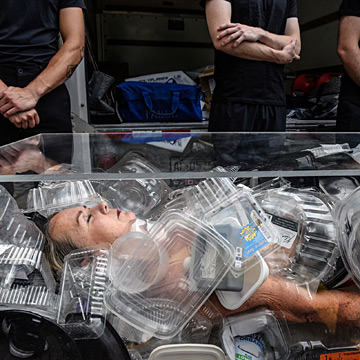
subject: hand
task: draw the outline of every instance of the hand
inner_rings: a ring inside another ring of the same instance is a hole
[[[26,88],[14,87],[10,86],[3,91],[0,95],[0,113],[4,115],[4,117],[9,118],[9,116],[13,115],[20,112],[28,110],[33,109],[37,103],[39,99],[33,92]]]
[[[295,60],[299,60],[300,58],[300,56],[296,54],[296,44],[297,40],[295,38],[290,44],[286,45],[283,49],[279,51],[279,54],[277,63],[282,64],[289,64],[293,62]]]
[[[227,24],[223,24],[217,29],[220,33],[217,37],[218,40],[224,39],[221,44],[223,47],[232,42],[232,46],[235,47],[239,46],[243,41],[255,42],[260,40],[260,39],[264,34],[264,30],[260,28],[254,27],[249,26],[238,23],[231,23]]]
[[[38,168],[41,167],[45,160],[43,153],[39,149],[37,145],[20,143],[18,144],[8,145],[4,147],[0,152],[0,164],[1,168],[8,169],[13,173],[22,173],[31,170],[37,172]]]
[[[32,109],[27,111],[17,113],[8,117],[9,121],[14,124],[17,128],[21,128],[25,129],[29,127],[29,128],[33,128],[40,123],[40,119],[38,114],[36,110]]]

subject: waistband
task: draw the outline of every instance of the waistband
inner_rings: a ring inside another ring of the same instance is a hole
[[[0,64],[0,77],[2,76],[1,75],[22,76],[30,76],[39,74],[40,72],[44,70],[47,65],[6,65]]]

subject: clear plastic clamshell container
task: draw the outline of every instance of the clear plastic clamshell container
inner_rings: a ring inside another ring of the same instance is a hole
[[[257,265],[261,258],[254,257],[257,253],[262,257],[266,257],[280,246],[281,240],[281,236],[269,219],[265,212],[259,205],[252,195],[250,191],[245,188],[241,188],[235,193],[228,197],[208,211],[201,219],[212,226],[218,232],[228,241],[232,244],[235,250],[234,255],[234,264],[229,273],[233,277],[232,282],[240,281],[245,271],[249,271],[252,267]]]
[[[153,212],[155,207],[159,205],[162,201],[168,197],[171,190],[164,180],[160,179],[121,179],[113,181],[108,180],[101,183],[96,189],[102,196],[109,200],[113,207],[125,211],[133,211],[139,218],[146,219],[150,218]],[[142,173],[159,173],[158,169],[144,158],[135,152],[129,152],[116,164],[107,172],[116,173],[127,173],[131,174]]]
[[[73,251],[64,258],[64,267],[62,275],[58,298],[57,311],[57,321],[67,332],[74,339],[91,339],[100,337],[104,331],[105,323],[102,319],[107,320],[107,310],[104,304],[104,295],[109,283],[107,275],[108,265],[108,254],[109,244],[104,244],[94,249],[81,249]]]
[[[213,229],[202,222],[193,217],[172,211],[163,214],[147,233],[128,233],[118,238],[111,247],[109,274],[111,284],[105,295],[105,301],[107,308],[125,322],[143,332],[161,339],[171,339],[182,330],[185,325],[194,315],[211,294],[233,264],[233,247]]]
[[[182,189],[173,191],[169,196],[169,201],[165,202],[161,208],[157,213],[161,214],[161,211],[164,211],[172,209],[180,210],[199,218],[203,216],[210,210],[221,203],[233,194],[237,192],[237,188],[230,178],[220,177],[214,177],[201,181],[199,184]],[[216,172],[223,172],[226,170],[222,167],[218,166],[211,171]]]
[[[358,287],[360,289],[360,269],[359,265],[360,261],[360,188],[356,188],[352,193],[336,204],[334,212],[334,218],[338,221],[336,222],[337,228],[337,238],[338,238],[341,255],[347,270]]]
[[[221,342],[228,359],[250,359],[273,360],[284,360],[289,359],[290,351],[287,340],[288,336],[285,323],[280,323],[278,319],[273,312],[264,308],[230,316],[224,318],[224,324],[220,336]]]
[[[47,183],[39,186],[39,187],[31,189],[28,194],[27,201],[27,212],[38,212],[44,216],[49,216],[54,213],[69,207],[84,205],[92,207],[105,200],[96,193],[90,181],[86,180],[82,180],[80,181],[70,181]]]
[[[0,301],[0,306],[12,308],[32,308],[41,313],[47,313],[51,318],[54,314],[55,294],[55,281],[52,275],[48,264],[43,254],[44,238],[42,234],[38,228],[22,214],[14,199],[4,187],[0,186]]]
[[[277,227],[282,236],[281,247],[266,259],[272,274],[278,274],[283,276],[288,280],[292,280],[295,286],[305,287],[311,297],[317,291],[320,281],[325,280],[332,275],[336,262],[340,255],[337,243],[334,219],[331,212],[333,206],[332,199],[327,195],[317,192],[292,188],[278,189],[257,192],[255,196],[261,206],[269,215],[272,223]]]

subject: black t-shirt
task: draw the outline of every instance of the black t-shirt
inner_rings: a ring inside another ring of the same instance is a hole
[[[215,50],[215,76],[216,86],[213,98],[213,102],[240,102],[252,104],[285,105],[285,97],[283,65],[262,61],[253,61],[244,59],[229,55],[223,52]],[[272,33],[276,34],[283,35],[285,30],[287,19],[291,17],[297,17],[297,9],[296,0],[226,0],[232,3],[232,17],[231,21],[234,23],[240,23],[255,27],[260,27]]]
[[[340,97],[345,98],[350,101],[360,106],[360,88],[350,77],[344,68],[344,75],[342,76],[341,83]],[[344,0],[340,6],[339,11],[339,17],[346,16],[355,16],[360,17],[360,0]]]
[[[59,13],[60,9],[70,7],[79,7],[85,10],[84,0],[6,0],[1,2],[0,17],[0,64],[13,65],[38,65],[47,64],[58,49],[59,21]]]

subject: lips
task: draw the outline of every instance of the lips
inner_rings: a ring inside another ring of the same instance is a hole
[[[119,219],[121,212],[121,211],[117,209],[117,216]]]

